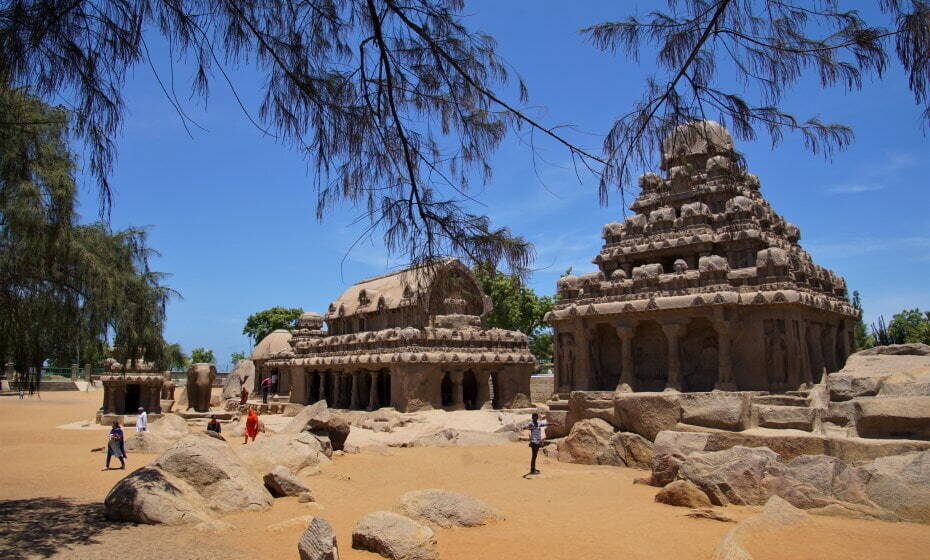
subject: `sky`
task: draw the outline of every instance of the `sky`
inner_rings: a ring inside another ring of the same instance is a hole
[[[116,191],[110,219],[113,227],[147,226],[150,245],[161,253],[152,266],[170,275],[166,283],[182,295],[169,305],[165,339],[185,348],[212,348],[221,370],[228,366],[230,353],[251,349],[242,329],[248,314],[276,305],[322,312],[348,285],[398,265],[376,240],[353,245],[365,224],[355,223],[360,211],[343,205],[317,221],[312,171],[300,154],[266,136],[248,121],[233,94],[216,78],[207,106],[185,95],[192,76],[183,63],[174,62],[175,86],[186,110],[200,126],[187,131],[149,67],[138,67],[127,82],[125,124],[117,139],[119,154],[111,179]],[[849,289],[861,291],[867,324],[907,308],[930,309],[930,142],[902,70],[895,60],[881,81],[867,82],[861,92],[824,89],[807,76],[783,103],[800,117],[817,116],[854,127],[855,144],[829,159],[806,152],[799,138],[790,136],[774,150],[766,137],[736,144],[775,210],[802,229],[801,244],[817,262],[845,276]],[[582,27],[632,14],[645,15],[653,6],[648,2],[481,1],[466,2],[466,25],[496,37],[499,54],[523,77],[530,90],[530,114],[549,125],[573,125],[566,133],[575,141],[596,151],[610,125],[640,97],[646,77],[654,70],[645,55],[640,63],[597,50],[578,33]],[[593,178],[576,175],[567,152],[536,138],[535,158],[526,135],[511,135],[492,158],[493,179],[470,193],[481,203],[470,207],[533,242],[537,253],[529,286],[543,294],[553,294],[557,277],[571,266],[575,274],[593,270],[603,224],[624,219],[620,197],[612,193],[607,206],[599,206]],[[254,115],[263,76],[251,68],[236,68],[231,75],[243,100]],[[87,221],[98,218],[98,190],[86,176],[82,177],[81,213]],[[170,75],[169,52],[154,34],[148,44],[162,79]]]

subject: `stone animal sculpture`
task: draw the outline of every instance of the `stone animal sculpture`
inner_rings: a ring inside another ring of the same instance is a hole
[[[190,366],[187,371],[187,385],[188,409],[192,408],[198,412],[208,412],[210,406],[211,388],[216,376],[216,368],[212,364],[206,363],[195,363]]]

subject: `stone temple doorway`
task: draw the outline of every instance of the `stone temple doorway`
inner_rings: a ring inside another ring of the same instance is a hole
[[[667,383],[668,369],[668,345],[666,337],[660,325],[656,321],[647,320],[640,323],[636,328],[632,347],[633,347],[634,374],[635,378],[634,390],[638,392],[651,391],[663,391]]]
[[[441,404],[442,407],[450,407],[453,403],[453,384],[451,380],[449,372],[447,370],[444,374],[440,384]]]
[[[479,408],[478,397],[478,385],[476,376],[472,370],[469,370],[464,373],[463,380],[463,399],[466,410],[475,410]]]
[[[126,385],[124,410],[128,415],[136,412],[140,406],[140,385],[133,383]]]
[[[707,392],[713,390],[718,377],[718,339],[716,331],[710,321],[705,318],[695,318],[688,324],[686,333],[681,342],[682,390],[688,392]]]

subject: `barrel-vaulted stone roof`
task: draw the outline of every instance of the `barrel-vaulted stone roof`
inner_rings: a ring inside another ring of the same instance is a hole
[[[254,348],[251,357],[252,360],[265,360],[277,353],[286,350],[290,350],[290,340],[292,336],[291,332],[285,329],[278,329],[273,331],[260,341]]]

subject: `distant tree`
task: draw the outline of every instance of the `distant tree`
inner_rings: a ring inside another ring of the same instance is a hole
[[[528,336],[531,351],[539,359],[551,359],[553,351],[551,329],[544,323],[543,316],[553,308],[553,298],[549,296],[537,296],[535,292],[524,284],[519,276],[501,272],[488,265],[479,265],[474,268],[474,272],[483,290],[492,300],[493,310],[484,318],[487,326],[510,330],[520,331]]]
[[[208,363],[215,364],[215,360],[214,355],[212,350],[201,347],[200,348],[196,348],[191,351],[191,363]]]
[[[922,312],[917,308],[908,310],[904,310],[894,315],[888,326],[888,334],[893,344],[916,343],[921,343],[930,344],[930,312]]]
[[[259,342],[275,329],[286,329],[290,330],[296,328],[297,320],[303,312],[303,308],[288,308],[276,306],[253,314],[249,316],[243,329],[243,334],[248,335],[255,343]]]
[[[852,305],[859,313],[859,317],[854,327],[854,343],[857,350],[869,348],[875,345],[875,341],[874,337],[868,333],[863,317],[863,310],[859,291],[853,291]]]
[[[186,369],[191,362],[189,357],[184,353],[180,344],[178,343],[173,343],[164,345],[164,368],[174,371]]]
[[[233,367],[241,360],[246,359],[248,356],[243,352],[233,352],[230,357],[231,363]]]

